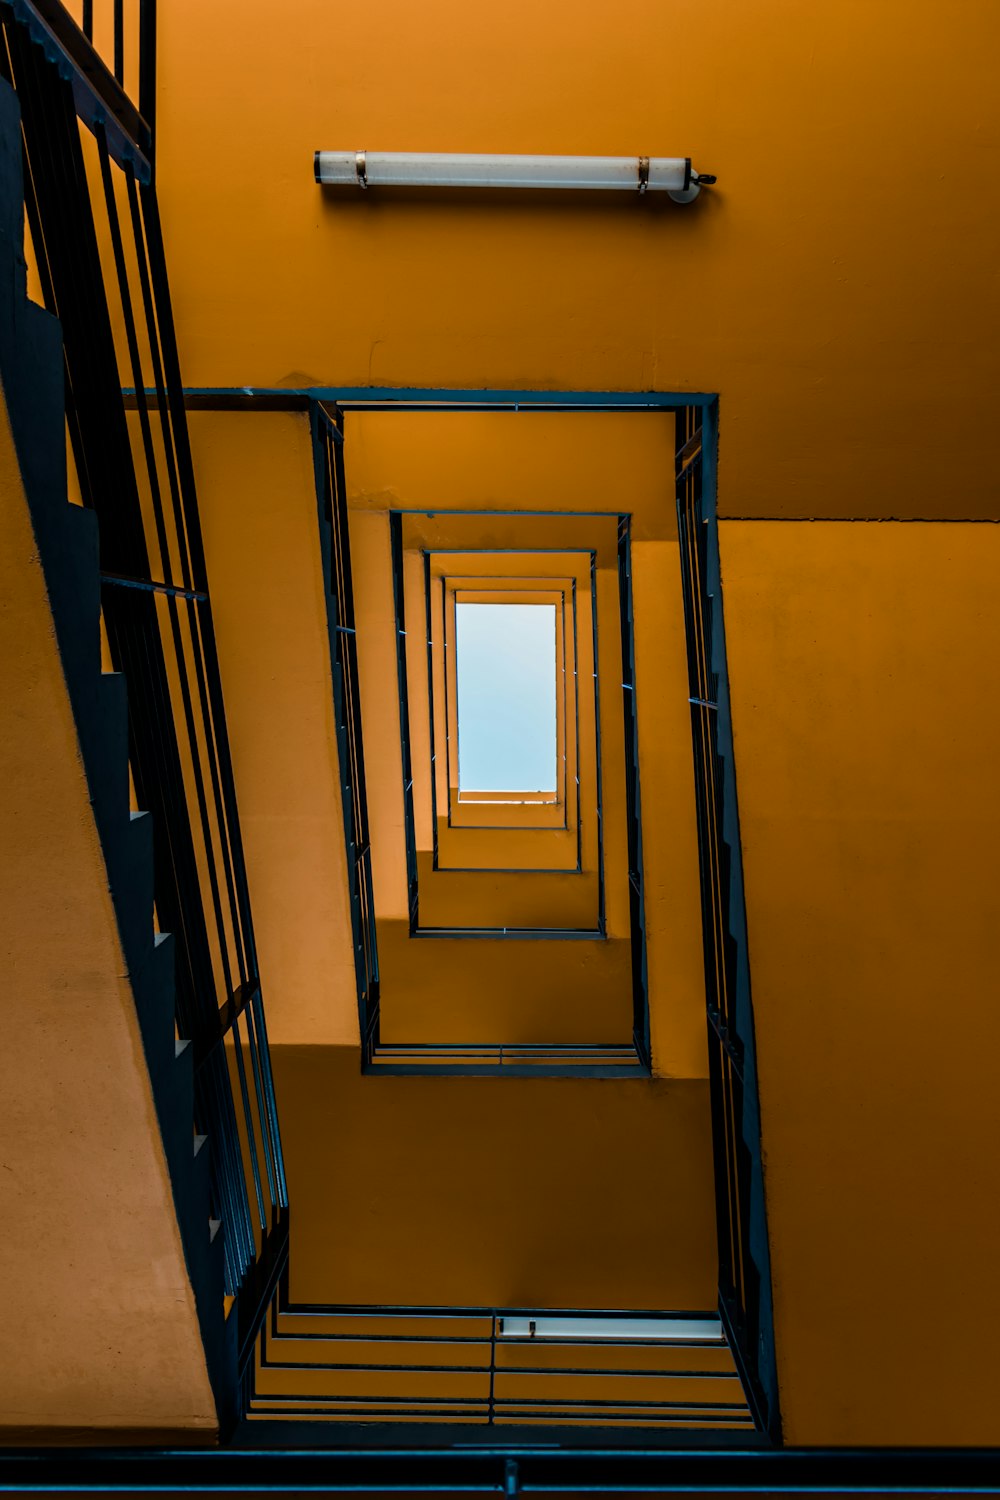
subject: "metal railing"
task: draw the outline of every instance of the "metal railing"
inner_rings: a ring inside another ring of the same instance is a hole
[[[224,1235],[224,1290],[237,1301],[238,1344],[246,1357],[287,1249],[287,1190],[208,579],[152,167],[152,133],[122,91],[123,7],[114,4],[115,79],[65,10],[53,0],[2,0],[2,65],[21,105],[29,246],[46,306],[61,322],[68,431],[77,499],[98,517],[102,624],[106,661],[126,679],[128,705],[128,760],[133,808],[153,816],[154,924],[174,941],[177,1050],[191,1043],[194,1070],[194,1135],[211,1153],[211,1221],[200,1232]],[[151,99],[156,9],[141,5],[142,91]],[[126,892],[114,891],[120,924]],[[127,413],[123,387],[138,393]],[[202,1315],[223,1317],[221,1288],[217,1308]]]
[[[307,1418],[354,1424],[416,1421],[433,1424],[594,1426],[753,1431],[753,1421],[717,1314],[589,1310],[397,1306],[315,1306],[290,1303],[286,1281],[260,1332],[255,1360],[247,1370],[244,1406],[250,1420]]]
[[[380,1041],[380,988],[351,561],[342,417],[338,408],[316,401],[309,401],[327,609],[349,882],[362,1059],[364,1068],[387,1073],[429,1072],[481,1076],[486,1074],[537,1076],[546,1072],[584,1076],[633,1076],[649,1068],[648,1007],[641,886],[641,841],[639,833],[638,769],[634,686],[625,692],[625,727],[630,751],[625,769],[629,792],[630,874],[635,1015],[635,1037],[632,1045],[441,1046],[432,1043],[386,1046]],[[416,850],[412,768],[410,762],[408,693],[404,651],[396,650],[404,792],[404,818],[411,927],[416,928],[418,907]],[[627,517],[619,526],[620,554],[625,556],[621,603],[623,657],[630,684],[634,677]],[[394,605],[400,641],[406,630],[403,593],[401,515],[393,513],[390,518]],[[540,932],[532,936],[558,938],[566,934]]]
[[[388,1048],[380,1043],[377,1015],[367,1043],[365,1065],[373,1070],[394,1073],[445,1072],[459,1075],[558,1076],[640,1076],[650,1071],[651,1059],[643,879],[631,562],[630,516],[618,517],[618,571],[624,727],[630,929],[633,1011],[632,1044],[537,1044],[529,1048],[506,1042],[487,1046],[443,1045],[420,1041]],[[596,753],[597,763],[596,808],[598,828],[598,922],[594,932],[537,928],[512,932],[498,928],[420,928],[413,771],[410,744],[409,694],[405,642],[408,628],[405,610],[403,512],[393,511],[389,515],[395,621],[406,861],[411,936],[472,939],[505,936],[542,941],[560,941],[591,937],[604,932],[605,911],[600,713],[597,717]],[[428,696],[433,701],[432,635],[429,612],[425,622],[428,656]],[[594,649],[596,662],[597,620],[594,616]],[[429,587],[425,580],[425,604],[430,607]],[[433,759],[433,711],[430,750]]]
[[[678,521],[686,622],[701,882],[720,1279],[720,1311],[760,1428],[777,1441],[780,1429],[771,1307],[770,1264],[765,1211],[745,907],[721,601],[717,526],[714,510],[716,408],[691,408],[678,414],[676,470]]]
[[[651,1055],[640,786],[639,746],[634,635],[634,609],[632,580],[631,517],[623,515],[618,520],[618,564],[622,654],[622,683],[624,709],[625,776],[633,1001],[633,1040],[637,1056],[648,1069],[651,1063]]]
[[[55,63],[70,86],[80,118],[91,128],[103,119],[113,157],[119,162],[132,158],[141,182],[151,181],[156,99],[156,56],[157,0],[132,0],[128,7],[120,0],[77,0],[74,15],[61,0],[3,0],[3,10],[25,27],[51,63]]]
[[[409,695],[406,661],[405,639],[407,634],[403,562],[402,515],[392,511],[389,518],[396,646],[397,679],[400,725],[408,912],[411,936],[419,929],[419,892],[415,821],[415,804],[410,732]]]
[[[310,408],[331,658],[334,705],[343,808],[360,1033],[363,1063],[369,1061],[378,1036],[379,1012],[379,976],[369,827],[361,717],[361,704],[342,431],[338,414],[332,414],[318,402]]]
[[[137,80],[139,109],[153,132],[154,126],[156,57],[156,0],[133,0],[127,8],[124,0],[88,0],[78,0],[80,27],[85,38],[110,68],[117,82],[125,87]],[[54,0],[46,0],[51,8]]]

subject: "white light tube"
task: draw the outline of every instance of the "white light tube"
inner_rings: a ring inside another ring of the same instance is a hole
[[[692,171],[690,158],[394,153],[363,151],[316,151],[314,161],[316,182],[326,185],[373,187],[466,187],[476,188],[665,191],[676,202],[688,202],[698,195],[701,185],[714,183],[716,178]]]
[[[724,1341],[720,1319],[695,1319],[675,1317],[647,1318],[575,1318],[547,1316],[503,1316],[499,1337],[510,1338],[564,1339],[573,1340],[642,1340],[686,1344],[720,1344]]]

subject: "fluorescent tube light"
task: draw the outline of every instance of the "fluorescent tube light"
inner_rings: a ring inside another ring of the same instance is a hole
[[[724,1339],[720,1320],[676,1317],[645,1318],[635,1317],[564,1317],[540,1315],[505,1316],[498,1331],[501,1338],[520,1338],[586,1340],[641,1340],[687,1344],[722,1344]]]
[[[715,177],[693,172],[690,158],[510,155],[352,151],[316,151],[314,161],[316,181],[325,185],[372,187],[443,187],[636,191],[665,191],[676,202],[690,202],[704,185],[715,183]]]

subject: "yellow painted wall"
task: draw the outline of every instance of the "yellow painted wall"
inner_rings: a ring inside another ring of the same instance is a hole
[[[994,62],[1000,40],[1000,11],[992,0],[954,0],[946,25],[932,0],[844,0],[817,6],[789,0],[625,0],[611,11],[594,0],[515,0],[501,8],[444,0],[420,7],[398,0],[352,8],[324,0],[292,0],[277,26],[264,6],[177,0],[161,8],[160,191],[186,380],[193,385],[345,383],[722,390],[721,502],[725,515],[997,515],[1000,466],[990,432],[997,363],[997,144]],[[720,178],[717,190],[685,210],[650,194],[644,200],[321,192],[311,177],[315,148],[685,154]]]
[[[0,1364],[0,1442],[215,1440],[216,1418],[139,1032],[40,568],[6,412],[0,400],[0,649],[4,709],[0,748],[0,936],[4,977],[4,1038],[0,1053],[0,1280],[4,1286],[3,1348]]]
[[[364,554],[361,520],[379,522],[386,506],[558,510],[615,505],[634,508],[636,631],[642,790],[646,808],[645,855],[654,1063],[662,1077],[705,1077],[706,1061],[693,788],[675,521],[669,496],[672,423],[656,417],[446,417],[355,417],[348,421],[345,452],[357,547],[356,580],[369,791],[378,858],[396,880],[376,885],[379,915],[388,919],[404,908],[402,806],[393,639],[388,637],[389,658],[371,656],[392,618],[388,558]],[[198,413],[190,419],[217,631],[271,1040],[292,1044],[356,1043],[357,1028],[329,654],[309,426],[301,415]],[[480,944],[457,943],[402,955],[403,970],[415,993],[399,1040],[413,1041],[414,1016],[433,1026],[436,1006],[446,1029],[424,1040],[628,1040],[631,1031],[628,956],[607,955],[609,980],[621,994],[618,1010],[596,1012],[591,1031],[556,1034],[511,1035],[502,1005],[494,1033],[481,1033],[474,1015],[463,1027],[462,1010],[478,1004],[483,961]],[[572,1013],[575,1002],[561,949],[529,942],[521,962],[510,953],[512,995],[540,965],[549,975],[550,1006]],[[607,818],[624,820],[623,774],[608,775]],[[386,1022],[401,969],[388,964],[395,933],[386,926]],[[604,963],[603,952],[587,958],[576,944],[570,962]],[[449,978],[434,969],[444,946]],[[623,877],[621,850],[610,876]]]
[[[515,474],[549,463],[541,500],[567,510],[579,503],[580,485],[614,479],[637,508],[636,583],[644,792],[653,810],[670,813],[648,841],[654,1048],[665,1082],[361,1077],[327,633],[309,431],[302,416],[198,413],[191,427],[213,603],[293,1207],[292,1295],[310,1300],[712,1308],[717,1277],[693,812],[679,789],[692,780],[673,514],[660,489],[669,482],[670,435],[653,419],[614,419],[597,477],[584,440],[571,469],[553,458],[557,425],[532,417],[500,432],[509,463],[498,492],[526,505],[525,481],[512,493]],[[432,475],[435,456],[450,452],[464,428],[445,433],[401,418],[405,429],[350,420],[346,451],[353,504],[423,503],[416,479]],[[473,1008],[480,1002],[482,944],[456,943],[452,970],[430,973],[423,995],[424,1021],[434,1024],[434,1004]],[[401,838],[398,722],[368,741],[370,789],[377,796],[383,759],[388,806],[374,810],[384,839]],[[525,944],[560,1004],[572,1006],[574,994],[561,944]],[[496,467],[471,462],[492,431],[470,417],[466,496]],[[369,627],[368,599],[387,584],[361,563],[358,574],[359,630]],[[397,696],[394,668],[365,687],[392,720]],[[449,508],[461,507],[458,460],[436,492]],[[626,1011],[630,1003],[627,967],[618,974]]]
[[[1000,841],[997,704],[1000,700],[1000,528],[969,524],[868,525],[727,523],[721,541],[776,1313],[778,1364],[786,1438],[790,1443],[995,1444],[1000,1438],[993,1365],[1000,1315],[988,1284],[1000,1234],[1000,1095],[990,1034],[998,999],[996,944],[1000,921],[995,855]]]
[[[640,771],[643,798],[651,1020],[654,1068],[662,1076],[703,1077],[706,1071],[704,1001],[686,671],[672,475],[674,419],[660,415],[352,414],[345,425],[345,464],[357,565],[359,647],[376,854],[376,899],[400,914],[406,910],[398,725],[392,682],[395,650],[387,537],[381,537],[381,553],[366,540],[381,511],[424,507],[441,516],[453,511],[631,512],[632,517]],[[436,1005],[457,1040],[629,1041],[632,1032],[628,948],[616,957],[609,942],[588,953],[582,945],[498,944],[486,955],[459,943],[445,982],[439,943],[403,959],[412,971],[427,970],[421,1009],[430,1018]],[[619,939],[628,932],[623,742],[620,717],[602,733],[608,930]],[[598,626],[603,712],[619,678],[615,528],[610,521],[611,555],[602,554],[598,587],[607,611]],[[566,1016],[556,1032],[518,1032],[516,999],[531,983],[531,968],[549,976],[542,1006]],[[482,1036],[476,1016],[462,1026],[461,1012],[485,1005],[483,972],[506,976],[508,1003],[499,1005],[493,1032]],[[494,546],[529,545],[513,519],[481,532]],[[574,544],[593,545],[602,533],[587,519],[575,523]],[[602,980],[600,1009],[584,1000],[588,971]],[[395,854],[392,884],[385,896],[378,880],[387,850]],[[415,1040],[410,1016],[402,1040]],[[548,546],[562,534],[554,525]],[[388,989],[384,1014],[392,1016]]]
[[[707,1082],[361,1077],[355,1052],[337,1048],[283,1047],[276,1049],[276,1074],[293,1205],[291,1292],[294,1300],[441,1305],[713,1309],[718,1292]]]
[[[280,26],[231,0],[208,7],[178,0],[161,9],[160,191],[185,376],[190,385],[392,384],[709,390],[721,393],[720,512],[727,518],[722,540],[782,1390],[791,1442],[993,1442],[993,1311],[982,1293],[997,1234],[987,1016],[995,993],[995,622],[996,533],[988,527],[769,523],[764,517],[983,518],[1000,515],[993,414],[997,353],[996,58],[1000,12],[992,0],[956,0],[945,25],[929,1],[804,5],[795,0],[627,0],[611,14],[592,3],[480,7],[440,0],[429,11],[394,0],[358,12],[312,0],[287,5]],[[687,153],[721,182],[689,210],[657,200],[324,193],[311,180],[314,148]],[[220,634],[260,929],[278,931],[257,892],[298,858],[284,811],[269,825],[264,787],[291,812],[296,765],[287,733],[262,729],[251,659],[223,605]],[[292,523],[279,509],[284,459],[248,436],[246,465],[273,476],[275,496],[247,493],[276,551],[236,547],[229,523],[208,539],[215,591],[283,575],[297,627],[319,632],[318,574],[305,587],[279,537],[309,509],[301,497]],[[301,954],[278,961],[260,944],[270,1002],[285,1040],[353,1036],[353,989],[334,1023],[321,1017]],[[317,654],[308,667],[310,765],[331,773]],[[336,917],[331,862],[314,888],[292,876],[309,912]],[[666,748],[678,776],[690,777],[690,746],[679,731]],[[195,426],[198,472],[231,481],[199,437]],[[333,829],[339,809],[325,782],[317,819]],[[264,656],[276,684],[285,665],[280,640]],[[660,569],[643,586],[647,609],[660,598]]]
[[[250,878],[257,948],[272,1042],[357,1044],[358,1028],[330,660],[311,441],[307,417],[275,413],[251,416],[192,413],[190,424],[243,837]]]

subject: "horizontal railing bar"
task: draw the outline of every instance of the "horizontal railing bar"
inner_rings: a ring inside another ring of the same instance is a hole
[[[429,1398],[425,1404],[416,1399],[404,1406],[387,1408],[361,1405],[346,1407],[330,1406],[320,1397],[299,1398],[270,1395],[264,1398],[254,1396],[251,1411],[266,1415],[273,1410],[279,1413],[293,1405],[296,1413],[337,1416],[370,1416],[388,1415],[395,1417],[409,1413],[422,1416],[452,1418],[456,1415],[472,1417],[487,1416],[489,1409],[488,1400],[479,1400],[458,1408],[442,1406],[439,1401]],[[365,1398],[342,1398],[358,1402]],[[261,1407],[261,1400],[271,1403]],[[389,1398],[371,1398],[375,1401]]]
[[[218,1030],[201,1038],[195,1038],[195,1069],[200,1068],[217,1047],[222,1043],[236,1021],[260,994],[260,982],[257,977],[241,983],[233,992],[229,999],[218,1011]]]
[[[648,1069],[639,1059],[633,1064],[616,1063],[562,1064],[557,1061],[534,1064],[458,1064],[426,1062],[405,1063],[381,1062],[372,1059],[366,1068],[369,1073],[385,1076],[494,1077],[538,1079],[560,1077],[615,1079],[638,1079],[650,1077]]]
[[[311,1395],[303,1396],[264,1393],[259,1399],[271,1401],[306,1402],[319,1404],[348,1402],[361,1404],[366,1402],[391,1404],[395,1407],[410,1407],[417,1408],[423,1405],[445,1408],[462,1407],[480,1409],[487,1405],[486,1398],[481,1396],[394,1396],[390,1394],[374,1394],[370,1396],[352,1393],[336,1396]],[[484,1369],[481,1373],[485,1382],[488,1375],[488,1370]]]
[[[497,1406],[498,1417],[505,1422],[517,1422],[520,1416],[535,1422],[550,1412],[554,1424],[589,1423],[599,1426],[616,1424],[633,1427],[654,1425],[691,1428],[718,1426],[753,1431],[753,1423],[748,1410],[699,1411],[694,1415],[681,1406],[633,1411],[626,1405],[616,1411],[603,1411],[597,1422],[591,1406],[568,1409],[549,1407],[541,1411],[523,1412],[517,1403],[505,1402]]]
[[[5,1492],[46,1492],[69,1488],[90,1493],[131,1493],[155,1483],[187,1494],[272,1492],[447,1493],[503,1495],[507,1465],[517,1463],[516,1484],[508,1493],[547,1494],[801,1495],[953,1495],[998,1493],[998,1461],[996,1448],[923,1447],[843,1448],[770,1448],[740,1434],[740,1446],[726,1450],[699,1445],[665,1449],[646,1444],[641,1434],[626,1448],[594,1431],[571,1449],[551,1442],[533,1442],[527,1433],[462,1434],[472,1441],[422,1448],[418,1435],[396,1430],[387,1445],[371,1446],[352,1435],[347,1443],[323,1452],[305,1445],[292,1451],[257,1448],[161,1450],[156,1449],[7,1451],[0,1462]]]
[[[490,1349],[490,1336],[453,1335],[348,1333],[332,1334],[280,1331],[268,1335],[269,1344],[287,1342],[374,1344],[426,1344],[447,1347],[463,1345]],[[528,1344],[545,1348],[627,1349],[640,1348],[671,1350],[716,1351],[729,1349],[725,1340],[689,1342],[668,1339],[592,1340],[559,1339],[557,1344],[548,1340],[504,1338],[501,1346]],[[314,1365],[307,1361],[305,1368],[342,1368],[334,1365]],[[722,1378],[732,1372],[709,1372],[713,1378]],[[474,1370],[486,1367],[476,1365],[459,1367]],[[548,1368],[534,1367],[538,1373],[548,1373]],[[617,1374],[617,1370],[594,1373]],[[409,1365],[402,1368],[416,1369],[422,1367]],[[372,1364],[358,1368],[377,1368]],[[447,1367],[441,1366],[427,1366],[431,1369]]]
[[[703,430],[700,425],[676,453],[675,458],[676,467],[675,472],[675,481],[681,481],[692,467],[696,460],[701,456],[703,445]]]
[[[631,1411],[630,1406],[596,1412],[590,1406],[561,1411],[556,1406],[524,1413],[517,1404],[494,1403],[492,1409],[502,1421],[516,1422],[519,1416],[552,1416],[553,1422],[594,1422],[595,1415],[600,1415],[600,1425],[628,1427],[678,1427],[683,1424],[687,1427],[731,1427],[753,1432],[753,1423],[748,1412],[690,1412],[684,1407]],[[321,1415],[332,1421],[353,1416],[392,1416],[418,1416],[445,1422],[457,1415],[486,1419],[491,1407],[487,1402],[443,1409],[436,1403],[414,1401],[408,1406],[381,1407],[371,1406],[335,1406],[336,1397],[259,1397],[255,1394],[249,1416]],[[581,1493],[579,1485],[574,1485],[573,1494]],[[372,1397],[372,1401],[391,1399]],[[346,1397],[342,1400],[364,1400]]]
[[[185,389],[185,402],[189,409],[240,410],[267,400],[272,403],[271,409],[302,410],[310,402],[336,404],[342,411],[410,409],[431,410],[503,410],[516,411],[570,409],[618,411],[623,410],[676,412],[685,408],[709,406],[717,400],[715,394],[654,391],[563,391],[414,387],[318,386],[293,389],[274,387],[194,387]],[[124,387],[123,396],[135,400],[134,387]]]
[[[516,1059],[454,1059],[446,1057],[438,1059],[432,1055],[426,1059],[406,1057],[389,1061],[378,1059],[380,1067],[401,1067],[411,1064],[415,1067],[438,1065],[445,1067],[519,1067],[537,1071],[556,1066],[584,1068],[588,1067],[631,1068],[634,1064],[617,1061],[613,1059],[605,1060],[598,1058],[587,1062],[571,1059],[537,1060],[533,1062],[520,1062]]]
[[[619,1319],[623,1318],[656,1320],[665,1323],[682,1319],[686,1321],[719,1321],[719,1310],[607,1308],[547,1308],[516,1306],[499,1307],[463,1305],[399,1304],[353,1304],[300,1303],[287,1302],[280,1307],[279,1315],[321,1317],[393,1317],[455,1319],[481,1318],[487,1320],[498,1317]]]
[[[494,1376],[566,1377],[608,1381],[628,1378],[738,1380],[737,1371],[634,1369],[533,1366],[503,1366],[495,1367]],[[489,1364],[461,1365],[436,1365],[294,1361],[264,1357],[261,1368],[276,1370],[316,1371],[322,1373],[366,1372],[423,1374],[490,1374]],[[277,1340],[271,1335],[267,1345],[285,1340],[294,1341],[295,1335],[279,1336]],[[601,1347],[624,1347],[609,1341],[602,1341]],[[646,1347],[676,1347],[666,1343]],[[353,1342],[367,1342],[362,1338]],[[402,1336],[399,1342],[408,1342]]]
[[[260,979],[256,976],[247,979],[236,988],[226,1003],[219,1011],[219,1023],[222,1033],[227,1032],[235,1021],[260,994]]]
[[[525,1345],[548,1348],[586,1348],[599,1349],[650,1348],[704,1350],[715,1351],[728,1348],[724,1338],[693,1340],[662,1338],[583,1338],[561,1337],[557,1340],[519,1336],[505,1336],[498,1340],[498,1347]],[[268,1335],[271,1340],[366,1344],[383,1342],[403,1344],[424,1343],[448,1346],[465,1344],[488,1347],[491,1343],[491,1334],[443,1334],[437,1335],[398,1332],[391,1333],[357,1332],[329,1333],[299,1332],[281,1329]],[[314,1314],[287,1314],[291,1316],[318,1316]],[[470,1320],[477,1315],[469,1314]]]
[[[477,940],[486,939],[566,941],[606,941],[606,934],[600,929],[569,929],[547,928],[527,929],[510,927],[478,928],[422,927],[412,933],[412,937],[435,939],[439,938]]]
[[[266,1355],[261,1360],[261,1367],[269,1370],[306,1371],[324,1373],[367,1372],[415,1374],[469,1374],[488,1375],[489,1363],[449,1365],[445,1364],[431,1365],[352,1362],[337,1362],[272,1359]],[[268,1349],[274,1342],[295,1341],[295,1335],[273,1336],[268,1337]],[[351,1342],[366,1342],[363,1338]]]
[[[400,1412],[431,1413],[436,1409],[443,1414],[458,1411],[467,1415],[485,1414],[490,1408],[502,1415],[549,1413],[560,1420],[566,1417],[585,1418],[590,1412],[625,1422],[639,1414],[643,1420],[661,1418],[675,1419],[683,1415],[694,1414],[698,1422],[732,1422],[744,1418],[749,1423],[751,1419],[746,1407],[725,1403],[559,1401],[555,1399],[494,1398],[493,1402],[480,1397],[394,1397],[390,1395],[296,1396],[269,1394],[255,1395],[253,1410],[268,1410],[259,1404],[265,1402],[279,1410],[290,1408],[345,1415],[357,1413],[371,1416],[384,1409],[395,1415]]]
[[[437,1053],[460,1053],[464,1055],[489,1055],[503,1051],[520,1055],[534,1054],[547,1056],[556,1053],[577,1055],[595,1053],[614,1055],[627,1055],[633,1050],[629,1044],[522,1044],[506,1043],[484,1044],[470,1043],[466,1044],[444,1043],[436,1044],[408,1043],[380,1043],[380,1051],[387,1054],[409,1054],[430,1051]]]
[[[101,584],[129,588],[171,596],[204,603],[208,598],[207,593],[151,580],[141,580],[103,571],[100,576]]]
[[[610,1409],[637,1411],[655,1410],[662,1411],[688,1411],[726,1413],[746,1411],[745,1403],[682,1401],[673,1402],[663,1401],[594,1399],[505,1397],[497,1396],[494,1403],[498,1407],[532,1410],[536,1408],[599,1411]]]
[[[723,1419],[747,1413],[745,1404],[722,1402],[621,1400],[502,1397],[494,1395],[492,1404],[482,1397],[408,1396],[350,1394],[325,1396],[321,1394],[300,1397],[265,1393],[255,1399],[300,1404],[315,1404],[319,1409],[340,1408],[342,1403],[356,1404],[363,1409],[366,1402],[383,1404],[390,1409],[418,1409],[422,1407],[480,1409],[490,1403],[496,1411],[533,1413],[539,1410],[580,1414],[592,1412],[626,1415],[634,1413],[664,1414],[697,1413],[700,1418],[712,1415]],[[485,1370],[481,1373],[486,1378],[490,1372]]]
[[[438,1061],[450,1065],[472,1065],[542,1067],[561,1062],[568,1066],[591,1066],[600,1065],[632,1067],[634,1057],[625,1058],[613,1053],[596,1052],[593,1056],[583,1055],[573,1052],[563,1053],[557,1050],[553,1054],[532,1058],[523,1058],[518,1054],[503,1056],[496,1054],[459,1053],[455,1054],[446,1053],[438,1054],[430,1047],[426,1053],[416,1052],[393,1052],[386,1055],[381,1045],[376,1055],[378,1061],[387,1065],[405,1063],[411,1061],[415,1063],[430,1063]]]

